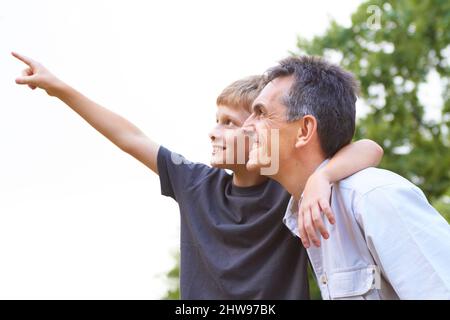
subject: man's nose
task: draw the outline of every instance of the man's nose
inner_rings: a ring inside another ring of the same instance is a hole
[[[254,124],[255,124],[254,122],[255,118],[254,113],[253,113],[248,116],[248,117],[244,122],[242,126],[242,128],[244,128],[253,127],[253,131],[254,129]]]

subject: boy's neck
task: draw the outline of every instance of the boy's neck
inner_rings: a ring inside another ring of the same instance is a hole
[[[244,167],[234,170],[233,179],[233,184],[238,187],[249,187],[256,186],[261,184],[268,179],[267,177],[260,175],[258,171],[254,172],[251,172],[247,170],[244,165]]]

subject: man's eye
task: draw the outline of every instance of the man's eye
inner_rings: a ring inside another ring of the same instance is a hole
[[[255,111],[256,115],[259,116],[263,116],[264,114],[262,110],[260,109],[262,108],[257,108]]]
[[[235,124],[230,120],[228,120],[224,123],[228,126],[231,126]]]

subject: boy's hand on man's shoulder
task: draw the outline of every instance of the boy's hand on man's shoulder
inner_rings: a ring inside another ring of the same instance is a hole
[[[303,244],[306,248],[310,247],[311,242],[318,247],[320,246],[320,236],[318,236],[318,231],[324,239],[329,239],[329,234],[323,222],[325,215],[331,224],[335,224],[335,218],[330,206],[331,184],[326,175],[320,170],[319,170],[311,175],[306,183],[298,210],[298,223],[299,233]]]

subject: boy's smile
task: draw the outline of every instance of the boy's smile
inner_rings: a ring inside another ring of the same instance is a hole
[[[211,141],[212,148],[211,165],[215,167],[234,170],[238,167],[244,166],[248,159],[248,141],[241,128],[243,124],[250,114],[250,113],[241,108],[235,107],[230,107],[223,105],[219,105],[216,115],[216,125],[209,134]]]

